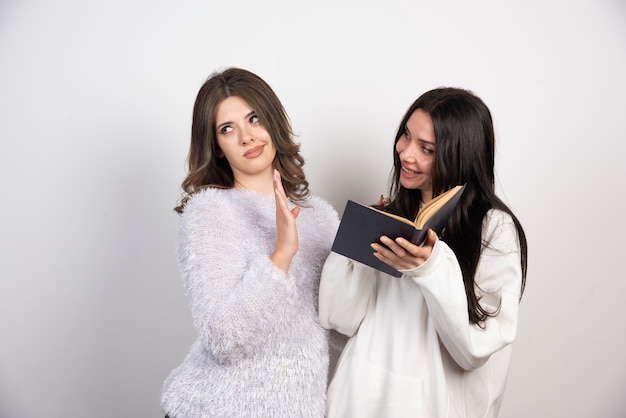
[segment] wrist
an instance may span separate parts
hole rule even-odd
[[[293,258],[293,255],[289,255],[276,251],[274,251],[270,256],[270,260],[274,265],[282,270],[286,273],[288,272],[291,262]]]

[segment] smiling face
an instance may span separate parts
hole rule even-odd
[[[276,150],[270,135],[261,122],[255,111],[241,98],[237,96],[230,96],[222,101],[217,107],[215,128],[216,132],[217,143],[231,167],[236,182],[247,184],[250,177],[265,176],[271,180],[273,169],[273,162],[276,155]]]
[[[407,189],[420,189],[422,201],[426,203],[432,199],[432,180],[431,173],[436,151],[436,142],[433,123],[429,114],[421,109],[417,109],[412,114],[407,121],[404,134],[400,136],[396,144],[395,148],[401,162],[400,179],[400,184]]]

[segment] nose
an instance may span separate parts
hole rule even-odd
[[[253,133],[251,127],[247,126],[242,126],[240,133],[241,133],[240,137],[242,145],[245,145],[254,141]]]
[[[411,141],[407,144],[403,144],[400,140],[396,145],[396,151],[398,152],[400,159],[409,162],[416,162],[417,144],[414,143],[414,141]]]

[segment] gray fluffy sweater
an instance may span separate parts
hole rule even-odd
[[[339,222],[338,214],[330,204],[318,197],[311,198],[302,209],[296,221],[299,235],[299,248],[287,275],[270,262],[269,256],[276,244],[275,197],[239,189],[207,189],[192,195],[181,217],[177,245],[177,257],[194,324],[198,337],[181,365],[172,371],[164,383],[161,396],[162,409],[173,418],[212,417],[324,417],[328,364],[328,337],[318,320],[318,290],[320,273],[333,241]]]

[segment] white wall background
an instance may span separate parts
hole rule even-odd
[[[324,196],[341,212],[347,198],[370,201],[386,190],[394,131],[406,108],[420,93],[443,84],[471,88],[486,101],[494,115],[499,143],[497,166],[499,191],[525,224],[530,246],[528,283],[502,417],[626,417],[626,275],[623,268],[626,229],[623,179],[626,167],[622,154],[626,137],[626,4],[623,0],[531,1],[464,0],[454,1],[283,1],[1,0],[0,5],[0,356],[0,418],[160,417],[159,390],[166,375],[181,362],[194,336],[173,253],[177,216],[173,211],[184,175],[192,108],[196,92],[212,69],[238,65],[258,73],[273,86],[290,114],[307,160],[306,170],[315,193]]]

